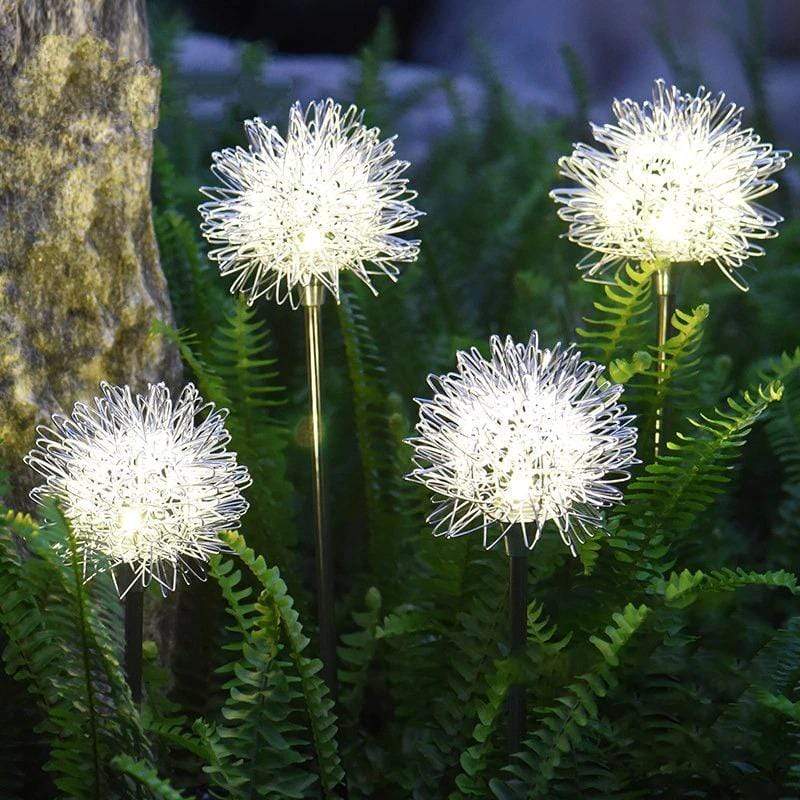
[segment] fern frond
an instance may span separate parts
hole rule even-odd
[[[781,381],[786,388],[782,401],[772,410],[766,425],[774,450],[784,464],[788,480],[796,484],[800,484],[800,384],[797,380],[800,375],[800,346],[792,353],[784,353],[768,362],[761,371],[763,380]]]
[[[533,733],[524,740],[522,752],[514,755],[510,764],[502,770],[511,777],[504,780],[494,779],[490,782],[490,788],[497,800],[508,800],[512,798],[547,797],[548,786],[564,756],[580,747],[590,722],[599,719],[599,700],[605,697],[618,683],[614,672],[619,665],[621,652],[645,621],[651,610],[645,605],[635,606],[630,604],[612,616],[612,623],[605,627],[604,636],[591,636],[589,640],[602,655],[602,659],[592,670],[577,677],[555,701],[551,706],[537,709],[537,718]]]
[[[772,382],[743,393],[741,397],[727,399],[727,407],[689,421],[693,428],[694,435],[679,433],[676,440],[667,444],[667,452],[660,456],[657,463],[647,467],[646,474],[633,482],[626,491],[626,507],[624,513],[629,520],[651,519],[657,533],[665,529],[675,535],[687,530],[700,511],[706,508],[727,480],[726,472],[742,447],[751,428],[771,403],[781,399],[783,388],[779,382]]]
[[[462,800],[469,797],[487,798],[489,766],[496,749],[492,743],[492,738],[504,716],[507,695],[513,680],[514,672],[506,661],[498,661],[487,680],[486,698],[476,713],[478,720],[472,732],[473,743],[462,752],[459,762],[462,771],[455,779],[456,788],[449,796],[449,800]]]
[[[192,325],[193,329],[199,331],[204,349],[208,342],[207,337],[215,330],[231,301],[215,269],[208,266],[202,253],[196,227],[183,214],[172,207],[161,208],[155,207],[153,222],[160,253],[160,260],[165,273],[176,318],[180,326]]]
[[[647,583],[651,578],[663,576],[673,566],[675,549],[699,516],[718,496],[729,479],[729,471],[754,424],[770,405],[782,396],[782,384],[773,381],[745,392],[739,398],[729,398],[725,407],[689,420],[693,435],[679,432],[655,464],[647,465],[645,474],[635,479],[626,490],[626,505],[608,523],[609,539],[601,542],[601,556],[604,551],[608,557],[595,566],[595,577],[603,567],[607,573],[602,579],[606,585],[620,591],[631,586],[630,581]]]
[[[381,595],[375,587],[371,587],[366,593],[365,602],[365,610],[353,613],[353,617],[358,629],[354,632],[343,634],[341,638],[342,643],[338,649],[340,663],[339,680],[343,687],[340,696],[340,704],[351,714],[351,725],[355,724],[361,712],[368,676],[368,671],[375,654],[377,643],[377,631],[380,618],[382,602]]]
[[[48,509],[49,526],[40,530],[29,518],[8,514],[0,523],[0,581],[12,581],[0,604],[0,621],[9,640],[4,656],[9,675],[25,682],[44,716],[42,730],[51,745],[46,770],[52,773],[56,787],[70,797],[97,800],[115,791],[119,778],[109,770],[108,761],[118,752],[136,753],[140,758],[150,759],[149,748],[117,658],[114,641],[97,614],[97,601],[84,580],[70,527],[56,508]],[[29,552],[29,558],[21,556],[23,545]]]
[[[342,286],[337,310],[344,343],[353,395],[357,437],[364,479],[364,488],[370,529],[373,537],[379,537],[384,514],[388,506],[387,492],[395,483],[393,455],[395,444],[386,423],[389,414],[385,370],[376,340],[373,336],[357,295],[350,286]]]
[[[762,373],[764,378],[783,381],[785,388],[781,401],[774,406],[767,418],[765,427],[771,448],[782,466],[783,474],[781,489],[782,496],[778,511],[779,522],[774,533],[784,542],[784,558],[787,565],[793,561],[795,539],[800,527],[800,441],[800,347],[792,353],[785,353],[769,361]]]
[[[781,693],[774,693],[764,690],[758,691],[758,700],[764,706],[780,714],[793,722],[800,723],[800,701],[793,701]]]
[[[304,797],[316,778],[314,771],[304,765],[308,760],[306,739],[301,735],[303,728],[295,709],[300,695],[295,686],[299,679],[292,675],[290,665],[281,657],[280,620],[276,617],[274,604],[263,593],[257,597],[251,587],[242,584],[242,575],[231,560],[215,556],[211,563],[210,572],[220,586],[233,622],[229,630],[234,636],[226,649],[234,654],[234,660],[220,670],[228,679],[224,686],[228,694],[222,709],[220,723],[208,726],[203,741],[213,755],[205,769],[222,797],[234,800],[247,800],[254,795],[299,799]]]
[[[157,318],[152,323],[151,330],[152,334],[162,336],[177,346],[182,359],[191,371],[197,384],[199,390],[204,399],[222,408],[230,408],[231,402],[223,381],[215,371],[203,358],[200,354],[200,347],[197,335],[189,330],[179,330]]]
[[[730,591],[747,586],[762,586],[787,589],[793,594],[800,594],[797,578],[794,574],[781,570],[761,573],[738,568],[708,572],[684,570],[680,573],[673,573],[668,580],[657,580],[653,582],[653,592],[663,596],[666,605],[678,608],[683,608],[693,603],[700,595],[705,593]]]
[[[527,650],[523,667],[508,660],[497,661],[489,674],[485,701],[477,709],[477,722],[472,733],[473,743],[461,754],[460,763],[463,772],[454,779],[457,790],[450,795],[450,800],[460,800],[467,797],[486,797],[491,773],[490,765],[498,760],[500,752],[496,739],[497,729],[502,718],[508,691],[513,682],[521,682],[541,684],[549,671],[553,670],[562,652],[570,642],[571,633],[557,639],[557,628],[544,613],[541,603],[531,602],[527,611]]]
[[[681,411],[693,409],[696,392],[695,380],[698,374],[700,363],[699,351],[702,343],[705,324],[709,313],[708,305],[703,304],[688,312],[676,309],[670,322],[675,333],[668,338],[662,349],[652,345],[648,349],[652,355],[651,367],[642,370],[628,382],[626,396],[637,415],[641,443],[647,444],[653,441],[656,420],[660,411],[666,408],[668,420],[674,418]],[[663,370],[659,371],[659,354],[664,354]]]
[[[337,786],[342,782],[344,775],[339,758],[336,739],[337,730],[332,701],[327,688],[318,675],[322,665],[319,659],[311,659],[303,654],[310,641],[304,634],[291,598],[277,568],[267,566],[262,556],[256,556],[252,549],[248,548],[242,536],[233,531],[222,535],[224,541],[252,573],[262,587],[259,605],[265,608],[269,606],[273,609],[276,623],[280,625],[282,639],[285,643],[287,656],[297,673],[318,768],[321,786],[326,797],[333,797]]]
[[[575,331],[581,338],[581,346],[587,355],[604,365],[610,365],[615,358],[626,357],[632,352],[643,349],[647,343],[646,331],[649,323],[648,314],[652,307],[652,285],[653,266],[649,264],[639,266],[627,264],[616,273],[613,285],[604,286],[605,301],[593,303],[598,316],[584,318],[587,328],[579,328]]]
[[[270,344],[268,331],[263,320],[259,319],[254,308],[248,306],[244,299],[240,297],[234,301],[232,311],[215,332],[211,350],[215,372],[222,379],[233,407],[244,438],[255,436],[260,430],[263,417],[269,414],[269,408],[285,403],[285,388],[276,382],[278,375],[275,358],[268,354]]]
[[[187,800],[186,796],[175,789],[165,780],[161,779],[155,769],[148,763],[123,754],[113,757],[111,761],[112,768],[124,775],[134,780],[136,784],[147,789],[155,800]]]
[[[500,644],[503,640],[506,573],[502,559],[494,558],[468,537],[442,549],[426,530],[423,541],[431,574],[412,592],[407,592],[409,602],[386,617],[379,634],[387,644],[386,653],[396,717],[391,732],[393,737],[404,737],[415,745],[400,762],[390,765],[390,780],[421,798],[438,798],[450,789],[458,769],[459,754],[470,744],[478,710],[485,700],[485,677],[502,654]]]
[[[370,702],[373,690],[371,684],[375,676],[375,662],[378,649],[377,632],[381,616],[382,596],[374,586],[366,592],[363,610],[352,613],[357,630],[343,634],[338,648],[340,689],[338,702],[343,714],[341,724],[342,758],[346,766],[349,792],[356,792],[365,797],[372,796],[380,779],[379,764],[384,755],[377,740],[365,730],[364,719],[370,712]]]
[[[239,298],[214,335],[208,360],[215,374],[219,376],[230,402],[228,424],[233,446],[242,461],[248,465],[255,489],[249,494],[251,509],[247,518],[248,538],[259,551],[269,552],[274,560],[282,565],[284,572],[293,578],[296,570],[295,548],[297,536],[292,510],[294,505],[294,489],[287,476],[287,450],[289,433],[284,423],[276,416],[275,408],[285,403],[285,387],[280,383],[276,359],[272,356],[270,336],[265,324],[245,301]]]

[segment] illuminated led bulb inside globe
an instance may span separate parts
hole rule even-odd
[[[286,137],[258,118],[244,122],[249,148],[228,148],[213,154],[212,171],[222,185],[200,189],[209,199],[198,208],[203,218],[201,230],[212,247],[208,256],[219,263],[220,274],[234,276],[231,292],[242,291],[250,304],[262,295],[297,306],[297,291],[317,280],[338,299],[341,272],[351,272],[375,291],[371,277],[382,274],[394,280],[400,272],[396,263],[416,261],[420,242],[401,235],[414,228],[421,214],[411,205],[416,196],[402,175],[410,164],[395,157],[394,138],[381,139],[380,130],[363,125],[363,114],[354,106],[345,109],[330,99],[302,106],[297,102],[291,107]]]
[[[603,149],[577,143],[572,154],[559,160],[560,173],[578,186],[551,191],[551,197],[562,206],[558,214],[569,223],[568,238],[591,251],[578,265],[590,276],[597,276],[627,260],[669,263],[694,262],[701,264],[713,261],[740,289],[748,288],[737,271],[749,257],[763,255],[764,249],[754,241],[777,236],[776,226],[783,219],[757,202],[779,186],[770,176],[784,168],[790,152],[775,150],[750,129],[742,128],[742,108],[725,102],[725,94],[713,95],[701,87],[695,95],[685,94],[660,80],[655,83],[652,100],[640,104],[629,99],[613,102],[614,124],[592,125],[593,136]]]
[[[539,349],[535,331],[527,344],[516,344],[509,338],[491,337],[491,359],[485,359],[475,350],[457,354],[457,372],[428,378],[434,397],[421,401],[417,435],[410,439],[417,467],[408,477],[433,491],[435,508],[429,519],[437,535],[456,536],[482,529],[487,549],[500,541],[514,524],[521,524],[527,546],[534,547],[547,523],[552,523],[571,550],[600,524],[602,509],[622,498],[617,485],[629,477],[628,468],[635,463],[636,430],[624,406],[618,402],[623,387],[598,381],[603,367],[582,359],[574,348]]]
[[[93,405],[76,404],[70,417],[54,415],[52,427],[40,427],[36,448],[25,459],[46,481],[31,492],[37,502],[56,500],[70,523],[87,576],[123,564],[130,567],[135,578],[127,587],[117,586],[123,596],[136,581],[145,586],[154,578],[164,591],[175,589],[177,575],[203,577],[195,566],[223,548],[218,533],[237,527],[248,506],[240,491],[250,484],[248,472],[226,448],[230,438],[223,424],[228,413],[205,403],[190,383],[175,401],[164,384],[150,385],[145,395],[133,396],[129,388],[104,384]]]

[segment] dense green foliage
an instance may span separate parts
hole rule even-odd
[[[241,141],[241,118],[286,106],[258,78],[267,56],[253,45],[242,50],[242,74],[225,114],[209,129],[193,125],[171,54],[177,23],[156,14],[155,51],[165,75],[162,121],[154,166],[155,224],[178,325],[152,331],[178,344],[187,372],[206,398],[229,408],[233,446],[254,477],[242,533],[225,535],[231,554],[213,558],[208,583],[146,600],[156,643],[146,643],[145,700],[137,711],[121,674],[121,611],[108,576],[82,583],[67,522],[52,508],[49,527],[6,509],[0,517],[0,626],[4,638],[0,740],[0,798],[27,798],[335,798],[386,800],[569,798],[783,798],[800,796],[800,593],[793,571],[800,524],[800,357],[793,316],[800,297],[800,222],[787,222],[744,296],[712,267],[682,267],[678,305],[666,351],[666,380],[657,381],[651,280],[646,268],[630,264],[608,288],[581,282],[547,192],[556,183],[555,160],[579,134],[572,121],[543,122],[525,117],[488,73],[485,115],[469,120],[447,81],[437,86],[451,101],[455,123],[415,175],[423,210],[421,259],[376,298],[348,282],[339,305],[324,305],[326,445],[338,576],[339,692],[336,705],[319,676],[310,575],[312,548],[302,327],[299,314],[264,303],[251,310],[231,297],[205,257],[195,209],[212,148]],[[606,535],[587,541],[573,559],[551,531],[529,557],[528,643],[522,656],[511,658],[505,645],[507,563],[502,551],[484,552],[478,539],[434,540],[425,524],[426,491],[404,482],[415,396],[425,392],[425,375],[451,369],[457,347],[484,346],[491,332],[526,337],[536,326],[544,343],[576,339],[585,353],[607,365],[640,420],[642,464],[626,490],[626,503],[607,515]],[[363,56],[354,95],[388,130],[422,95],[387,97],[381,73],[393,43],[385,23]],[[527,686],[528,727],[520,753],[507,753],[503,703],[513,682]],[[656,408],[667,406],[668,446],[653,459],[652,436]],[[586,107],[586,81],[574,54],[567,52],[579,109]],[[679,68],[675,51],[659,31],[667,57]],[[789,220],[800,218],[783,195]],[[762,124],[769,108],[757,102]]]

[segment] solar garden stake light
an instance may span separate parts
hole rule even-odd
[[[582,359],[574,346],[542,349],[535,330],[527,343],[516,343],[510,338],[491,337],[489,359],[483,357],[477,349],[456,353],[456,372],[427,378],[434,397],[420,400],[416,435],[407,441],[413,447],[415,469],[406,477],[427,487],[433,495],[434,509],[427,519],[435,535],[450,538],[482,531],[484,548],[490,549],[503,540],[509,556],[509,651],[517,657],[525,648],[527,607],[527,551],[533,549],[548,522],[575,555],[576,545],[602,527],[602,510],[622,499],[618,484],[630,478],[629,469],[636,461],[637,430],[619,401],[623,387],[599,379],[604,367]],[[509,699],[509,751],[516,752],[524,736],[525,698],[522,687],[513,687]]]
[[[205,580],[201,567],[211,555],[225,549],[217,534],[237,527],[248,506],[241,493],[250,483],[249,473],[226,448],[230,438],[224,424],[228,412],[203,401],[191,383],[174,400],[165,384],[149,385],[144,395],[133,395],[130,388],[101,383],[101,394],[90,404],[76,403],[70,416],[53,415],[51,426],[40,426],[35,447],[24,460],[46,480],[30,493],[36,503],[57,502],[70,526],[86,580],[108,569],[124,605],[125,621],[125,669],[134,702],[141,701],[143,590],[154,580],[165,595],[176,588],[178,576],[188,583],[191,576]]]
[[[775,150],[742,122],[743,108],[726,101],[724,93],[714,95],[701,86],[695,94],[686,94],[658,79],[650,101],[615,100],[611,108],[616,119],[612,124],[591,125],[593,137],[602,149],[578,143],[570,156],[559,159],[560,173],[579,186],[554,190],[550,196],[562,206],[558,214],[569,223],[568,238],[591,251],[577,264],[589,279],[599,279],[628,261],[654,264],[653,283],[658,305],[657,380],[663,383],[668,367],[665,347],[674,306],[671,265],[689,262],[701,265],[712,261],[742,291],[748,288],[739,271],[748,259],[766,252],[756,241],[775,237],[782,217],[757,202],[779,186],[770,176],[784,168],[790,152]],[[663,409],[659,409],[655,430],[655,455],[663,443]]]
[[[333,558],[325,524],[325,505],[322,454],[322,411],[320,386],[321,346],[320,306],[327,290],[338,302],[341,272],[351,272],[376,293],[371,278],[379,274],[395,280],[400,272],[395,263],[416,260],[420,242],[399,235],[415,227],[421,214],[411,204],[416,196],[401,176],[410,164],[395,158],[394,138],[381,140],[379,129],[364,126],[362,113],[354,106],[345,109],[329,98],[303,107],[297,102],[291,107],[286,137],[257,117],[244,123],[249,148],[230,148],[213,153],[212,171],[222,185],[200,189],[209,198],[199,209],[203,218],[201,230],[212,247],[208,256],[218,263],[221,276],[234,275],[231,292],[243,291],[250,305],[262,296],[304,307],[312,437],[312,469],[315,527],[318,623],[325,680],[334,693],[336,686]]]

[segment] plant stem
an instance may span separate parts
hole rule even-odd
[[[131,692],[132,699],[135,705],[140,705],[142,697],[142,654],[143,632],[143,587],[130,566],[122,565],[119,569],[120,573],[118,579],[121,585],[131,586],[124,599],[125,665],[125,673]]]
[[[518,658],[524,651],[527,638],[527,592],[528,552],[525,546],[521,529],[516,527],[507,534],[505,541],[509,560],[509,649],[512,658]],[[520,751],[526,725],[526,703],[524,685],[514,684],[509,688],[508,701],[508,752],[512,754]]]
[[[671,319],[675,309],[675,293],[670,271],[670,264],[659,264],[653,274],[653,284],[657,296],[658,308],[657,331],[657,379],[659,386],[665,381],[667,369],[667,356],[664,348],[668,337]],[[665,409],[662,403],[656,410],[656,416],[654,426],[654,459],[657,458],[664,443],[665,435]]]
[[[336,637],[334,613],[333,563],[330,538],[324,514],[325,494],[322,449],[321,347],[321,334],[320,313],[324,295],[324,286],[315,278],[308,287],[304,287],[301,300],[305,313],[306,355],[309,389],[312,444],[312,474],[316,548],[317,599],[320,653],[323,664],[322,675],[335,699],[337,690],[336,661]]]

